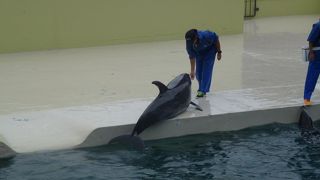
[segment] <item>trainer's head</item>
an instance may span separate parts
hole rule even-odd
[[[188,42],[192,42],[192,43],[198,38],[198,34],[197,29],[190,29],[190,30],[186,32],[185,36],[185,40]]]

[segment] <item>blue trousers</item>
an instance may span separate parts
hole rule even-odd
[[[198,91],[204,92],[205,93],[210,91],[210,87],[211,83],[213,70],[215,58],[215,54],[213,53],[211,53],[207,55],[202,57],[197,57],[196,60],[196,79],[198,80],[199,86]]]
[[[319,75],[320,71],[320,61],[318,60],[312,60],[314,61],[310,61],[309,64],[306,78],[304,92],[304,99],[306,99],[310,100],[313,92],[315,88]]]

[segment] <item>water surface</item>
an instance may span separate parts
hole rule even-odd
[[[110,146],[77,150],[70,150],[24,154],[19,155],[9,161],[2,161],[0,165],[0,179],[7,179],[24,180],[28,179],[37,180],[56,179],[60,180],[81,179],[91,179],[95,180],[102,179],[238,179],[320,179],[320,145],[307,143],[301,138],[299,130],[296,124],[287,125],[275,124],[266,126],[251,128],[239,131],[227,132],[220,132],[159,140],[146,142],[147,146],[146,150],[142,152],[136,151],[131,149],[127,150],[120,147]]]

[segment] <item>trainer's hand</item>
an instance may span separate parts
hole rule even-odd
[[[315,58],[315,52],[314,51],[310,51],[309,53],[309,57],[308,57],[310,61],[314,60]]]
[[[195,76],[195,73],[193,72],[191,72],[190,75],[191,80],[193,80]]]
[[[220,62],[222,55],[221,53],[217,53],[217,58]]]

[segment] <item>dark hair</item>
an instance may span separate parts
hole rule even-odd
[[[189,41],[194,41],[197,37],[198,36],[197,33],[197,29],[190,29],[190,30],[186,32],[185,37],[186,40]]]

